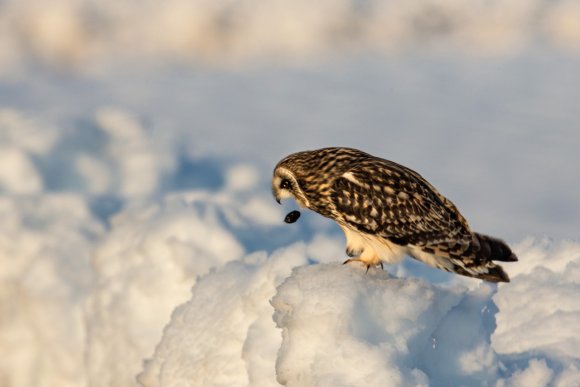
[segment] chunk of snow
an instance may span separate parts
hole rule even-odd
[[[499,387],[503,386],[516,387],[541,387],[548,386],[552,379],[553,375],[553,371],[549,368],[544,360],[531,359],[529,365],[526,369],[517,372],[507,380],[507,383],[500,383]]]
[[[103,108],[96,113],[96,121],[100,129],[108,136],[107,152],[109,157],[115,162],[119,177],[116,182],[123,197],[130,197],[151,195],[157,190],[162,171],[168,167],[164,154],[155,148],[163,148],[159,144],[155,144],[136,118],[124,111],[113,108]]]
[[[37,172],[35,166],[27,154],[20,150],[13,148],[5,148],[0,146],[0,191],[6,191],[18,194],[31,194],[40,193],[43,189],[43,183],[41,177]]]
[[[260,175],[259,171],[255,167],[251,165],[243,164],[238,164],[240,165],[235,165],[229,168],[226,173],[226,189],[233,191],[248,191],[255,187],[259,181]]]

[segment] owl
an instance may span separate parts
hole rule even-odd
[[[502,240],[472,231],[466,220],[451,201],[442,195],[418,173],[402,165],[350,148],[332,147],[316,150],[293,153],[280,161],[275,167],[272,182],[273,195],[279,204],[283,199],[292,198],[302,207],[312,210],[338,223],[346,237],[346,253],[350,258],[343,263],[360,262],[368,268],[372,266],[381,266],[385,263],[397,263],[406,255],[436,268],[466,276],[492,282],[509,282],[509,277],[495,261],[510,262],[517,261],[517,257]]]

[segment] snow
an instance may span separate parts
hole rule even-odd
[[[498,352],[507,355],[521,357],[523,353],[532,358],[547,359],[565,369],[572,365],[569,371],[578,375],[578,358],[580,341],[577,334],[580,315],[580,306],[577,302],[577,297],[580,291],[580,245],[567,242],[554,246],[545,242],[540,241],[535,244],[535,251],[542,247],[544,248],[545,264],[539,264],[527,273],[518,275],[495,296],[494,300],[499,309],[497,316],[498,327],[493,334],[492,341]],[[567,263],[563,266],[557,263],[560,254],[565,254]],[[541,368],[536,361],[534,368]],[[524,257],[530,256],[524,253]]]
[[[78,386],[87,381],[81,356],[85,347],[86,325],[83,313],[83,305],[92,288],[92,273],[89,266],[90,253],[88,249],[104,231],[102,225],[92,217],[84,200],[73,194],[49,194],[39,197],[0,197],[0,212],[2,220],[0,224],[0,327],[0,345],[2,356],[0,362],[0,378],[3,386]]]
[[[363,49],[392,53],[404,52],[410,45],[445,50],[449,47],[460,47],[475,55],[490,54],[498,55],[535,45],[538,41],[564,49],[577,50],[580,36],[580,6],[573,0],[546,3],[540,0],[526,1],[474,1],[467,3],[452,0],[412,1],[401,3],[373,0],[362,3],[355,0],[323,1],[264,2],[257,0],[227,2],[172,0],[142,4],[133,0],[118,1],[113,4],[92,0],[51,0],[47,7],[44,0],[5,0],[0,15],[0,62],[3,68],[17,68],[19,63],[34,60],[54,66],[80,67],[121,57],[135,56],[153,61],[160,58],[181,61],[198,61],[231,65],[267,58],[274,60],[324,56],[339,50],[356,53]]]
[[[116,217],[109,233],[96,248],[91,262],[95,273],[96,283],[87,308],[87,317],[91,323],[88,327],[87,361],[89,378],[92,386],[116,386],[131,385],[134,381],[134,376],[140,369],[143,353],[150,353],[154,348],[162,328],[175,305],[186,300],[191,286],[196,280],[196,276],[207,273],[211,268],[242,256],[244,251],[238,241],[219,224],[211,207],[207,208],[207,214],[200,215],[191,205],[171,201],[167,203],[138,206]],[[192,255],[199,258],[192,261]]]
[[[243,385],[273,385],[275,381],[274,362],[278,349],[279,335],[272,321],[272,309],[268,301],[275,293],[275,286],[286,277],[294,266],[306,264],[304,245],[295,245],[280,251],[268,258],[263,252],[248,256],[242,260],[233,262],[201,279],[193,289],[191,300],[176,309],[152,360],[146,362],[144,372],[137,378],[145,386],[214,385],[230,386]],[[182,350],[175,351],[176,342]]]
[[[274,252],[269,258],[263,253],[252,254],[209,273],[195,284],[189,301],[176,308],[153,357],[147,361],[138,379],[144,386],[217,385],[276,385],[275,381],[288,386],[318,385],[323,386],[427,385],[440,386],[453,385],[544,386],[549,384],[564,385],[578,376],[580,344],[577,339],[578,303],[578,273],[572,270],[552,275],[549,282],[524,274],[515,277],[511,283],[498,286],[481,282],[469,287],[458,285],[433,285],[422,279],[397,278],[377,269],[366,273],[363,268],[335,263],[308,263],[310,246],[298,243]],[[532,271],[540,273],[549,270],[540,265]],[[563,316],[562,311],[573,308],[569,316]],[[568,277],[570,285],[561,284]],[[569,265],[580,263],[578,258]]]
[[[274,319],[278,327],[282,329],[282,342],[276,363],[278,382],[289,386],[310,385],[346,386],[353,385],[429,385],[429,378],[424,371],[433,372],[442,383],[448,378],[456,382],[473,383],[481,380],[458,377],[482,371],[491,378],[495,374],[493,365],[476,370],[464,370],[460,368],[438,369],[432,365],[436,357],[445,357],[451,366],[475,347],[489,347],[484,335],[475,335],[481,316],[481,304],[489,300],[489,293],[469,308],[464,305],[466,294],[458,289],[438,289],[419,280],[390,279],[386,272],[378,272],[368,275],[362,270],[337,264],[300,267],[281,285],[272,301],[275,310]],[[476,324],[463,334],[449,335],[447,324],[455,325],[456,318],[447,318],[456,313],[464,314],[463,321],[475,320]],[[475,318],[469,315],[475,313]]]
[[[0,10],[0,387],[107,386],[374,386],[577,386],[580,379],[580,254],[578,197],[580,68],[580,9],[575,1],[422,2],[357,1],[231,2],[169,0],[161,2],[72,0],[4,0]],[[345,264],[344,237],[336,224],[306,210],[294,225],[282,223],[295,204],[276,205],[269,187],[273,165],[290,152],[332,145],[353,146],[413,167],[456,203],[475,230],[505,238],[521,261],[503,264],[513,282],[497,286],[439,271],[409,259],[384,271]]]

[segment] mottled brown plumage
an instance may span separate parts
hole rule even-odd
[[[493,282],[508,282],[509,278],[500,266],[492,261],[517,261],[516,257],[505,243],[498,239],[472,232],[467,222],[454,205],[416,172],[399,164],[350,148],[324,148],[319,150],[294,153],[281,160],[275,168],[272,189],[277,200],[292,197],[301,205],[334,220],[341,226],[347,238],[347,254],[353,258],[347,261],[362,261],[367,267],[385,262],[396,262],[407,255],[444,270]]]

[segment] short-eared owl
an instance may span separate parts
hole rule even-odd
[[[518,261],[516,257],[504,242],[495,238],[472,232],[467,222],[454,205],[416,172],[397,163],[376,157],[355,149],[334,147],[295,153],[284,158],[275,167],[272,184],[273,193],[277,201],[287,198],[294,198],[300,206],[310,209],[337,222],[345,233],[347,242],[346,254],[352,258],[345,262],[360,261],[367,267],[398,262],[406,255],[443,270],[492,282],[509,282],[509,278],[502,268],[492,261]]]

